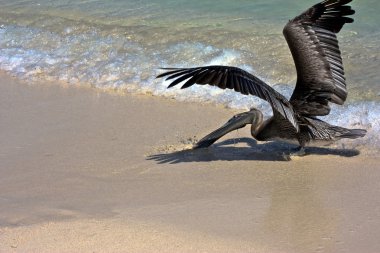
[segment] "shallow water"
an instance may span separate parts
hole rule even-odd
[[[233,65],[247,70],[259,76],[287,96],[291,94],[296,78],[296,74],[290,53],[282,34],[282,28],[287,21],[315,3],[315,1],[265,0],[254,1],[244,0],[233,1],[227,0],[188,1],[160,0],[122,0],[102,1],[98,0],[76,1],[53,1],[43,0],[39,1],[18,0],[14,1],[0,1],[0,68],[22,79],[33,81],[45,80],[67,82],[74,85],[89,84],[100,89],[113,89],[135,93],[152,93],[156,95],[173,97],[179,100],[219,103],[228,107],[245,109],[255,105],[269,115],[270,111],[267,104],[258,99],[220,90],[212,87],[193,87],[184,91],[176,89],[166,90],[167,83],[154,79],[159,72],[158,68],[163,66],[186,67],[214,64]],[[380,59],[380,34],[377,25],[380,21],[376,11],[380,6],[380,2],[373,0],[362,0],[351,3],[356,12],[355,23],[346,25],[338,37],[343,55],[349,92],[349,99],[344,107],[334,107],[333,113],[326,118],[332,123],[348,127],[365,128],[370,130],[366,138],[355,141],[354,145],[367,145],[380,147],[380,138],[378,134],[380,130],[380,79],[378,75]]]

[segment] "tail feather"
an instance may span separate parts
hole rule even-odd
[[[343,129],[346,131],[341,131],[339,137],[342,138],[356,139],[357,138],[364,137],[366,135],[367,131],[363,129]]]
[[[324,140],[328,139],[333,140],[338,140],[344,138],[354,139],[358,138],[363,137],[366,135],[367,131],[364,129],[348,129],[343,127],[331,125],[319,119],[313,118],[304,118],[307,122],[312,139],[319,140]]]

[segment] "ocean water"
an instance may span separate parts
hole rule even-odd
[[[237,66],[251,72],[267,82],[286,96],[290,96],[296,80],[296,73],[291,55],[282,33],[283,26],[291,19],[318,1],[305,0],[301,1],[287,0],[217,0],[188,1],[182,0],[80,0],[76,1],[66,0],[0,0],[0,69],[31,83],[42,80],[63,82],[75,85],[89,85],[101,89],[143,94],[147,93],[159,96],[172,97],[181,101],[189,101],[220,104],[233,108],[245,109],[255,106],[270,115],[271,110],[267,103],[255,98],[211,87],[195,86],[185,90],[174,89],[166,90],[167,83],[154,77],[160,73],[159,67],[189,67],[216,64]],[[354,0],[351,5],[357,12],[354,17],[355,23],[346,25],[338,36],[344,62],[349,93],[348,100],[344,106],[334,106],[331,114],[323,119],[331,123],[346,127],[367,129],[369,134],[364,138],[348,142],[352,146],[361,145],[380,148],[380,56],[380,16],[377,12],[380,8],[380,0]]]

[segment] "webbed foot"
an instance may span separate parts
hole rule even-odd
[[[307,154],[304,147],[301,146],[299,147],[295,150],[295,152],[290,153],[290,157],[302,157],[307,155]]]

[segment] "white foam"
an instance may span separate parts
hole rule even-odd
[[[352,128],[365,129],[368,131],[366,136],[363,138],[356,139],[350,142],[352,146],[367,145],[380,148],[380,117],[379,119],[380,111],[380,103],[376,102],[357,102],[349,104],[342,106],[332,106],[332,111],[329,115],[321,118],[332,124],[348,128]]]

